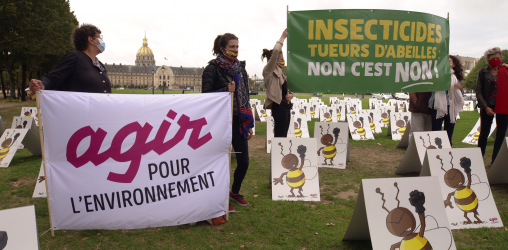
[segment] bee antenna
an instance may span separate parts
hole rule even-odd
[[[289,151],[291,152],[289,152],[291,155],[292,142],[292,140],[290,140],[290,146]]]
[[[383,194],[380,190],[380,188],[376,188],[376,193],[378,193],[382,195],[382,202],[383,200],[382,208],[384,209],[389,213],[390,213],[389,211],[385,206],[386,200],[384,198],[384,192]]]
[[[421,135],[420,138],[422,140],[424,148],[425,146],[426,148],[425,144],[425,141],[422,137]]]
[[[398,208],[400,204],[400,199],[399,201],[398,197],[400,190],[399,190],[397,182],[395,182],[394,185],[397,189],[397,193],[395,199],[396,200],[398,201],[397,208]]]
[[[429,140],[430,146],[432,146],[430,134],[428,133]]]
[[[320,124],[321,134],[322,136],[323,134],[323,129],[321,125]]]
[[[437,155],[436,158],[440,160],[442,167],[441,165],[441,169],[445,172],[447,172],[444,168],[443,169],[444,165],[443,161],[439,155]]]
[[[283,151],[283,144],[282,146],[281,142],[279,142],[278,145],[281,146],[281,155],[284,156]]]
[[[328,124],[327,134],[329,134],[329,132],[330,124]]]
[[[449,153],[451,156],[450,164],[451,164],[453,170],[453,165],[452,160],[453,162],[453,156],[451,150]]]

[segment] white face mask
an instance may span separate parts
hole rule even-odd
[[[97,38],[99,41],[99,45],[96,45],[99,49],[101,52],[101,53],[105,51],[105,43],[101,38]]]

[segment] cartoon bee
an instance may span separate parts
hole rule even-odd
[[[420,223],[417,227],[415,217],[411,211],[404,207],[400,207],[400,201],[398,197],[400,191],[397,182],[393,183],[397,189],[397,193],[395,199],[398,203],[396,208],[390,211],[385,206],[386,201],[384,198],[384,194],[379,187],[376,189],[376,193],[380,194],[383,202],[382,208],[388,212],[386,219],[386,226],[389,232],[395,236],[399,237],[403,237],[401,241],[391,245],[391,249],[421,250],[434,249],[449,249],[452,246],[451,233],[447,227],[440,227],[434,217],[430,215],[425,216],[425,197],[424,193],[417,190],[411,191],[409,194],[409,201],[411,205],[415,207],[415,211],[418,215]],[[430,239],[432,239],[433,244],[436,244],[433,249]],[[450,239],[448,240],[443,240],[444,236]],[[439,243],[442,245],[438,248]]]
[[[449,206],[452,210],[454,208],[450,200],[453,195],[454,197],[455,203],[459,209],[464,212],[464,217],[468,220],[463,222],[465,224],[472,224],[473,222],[468,218],[467,214],[472,212],[475,219],[474,224],[484,223],[478,216],[480,214],[478,213],[479,201],[485,200],[490,194],[490,188],[488,188],[488,184],[480,182],[476,183],[475,190],[482,191],[480,199],[475,192],[471,189],[472,183],[471,166],[471,162],[470,158],[464,157],[461,158],[459,164],[464,170],[467,176],[467,185],[465,185],[466,181],[463,173],[459,170],[453,168],[453,156],[450,150],[451,161],[450,159],[451,168],[447,171],[443,168],[444,166],[443,161],[439,155],[435,157],[441,161],[441,169],[445,172],[444,177],[444,181],[447,186],[456,190],[448,194],[447,198],[444,202],[445,208]],[[487,189],[489,190],[487,195],[484,195]]]
[[[400,103],[400,105],[399,105],[402,112],[406,111],[405,110],[405,103]]]
[[[470,134],[469,133],[468,137],[472,137],[472,140],[469,142],[474,143],[478,143],[478,141],[480,134],[481,130],[481,126],[482,125],[478,126],[477,131],[476,133]]]
[[[469,111],[470,109],[470,104],[471,103],[467,102],[465,103],[466,109],[467,110]]]
[[[5,138],[6,138],[1,144],[2,148],[1,150],[0,148],[0,163],[6,157],[10,150],[10,148],[14,143],[20,135],[20,133],[13,134],[15,133],[15,129],[11,134],[11,138],[8,138],[9,137],[9,133],[8,131]],[[12,136],[12,135],[14,135],[13,139]]]
[[[358,133],[359,136],[360,134],[360,139],[362,139],[362,136],[365,140],[367,139],[366,134],[366,130],[362,127],[364,127],[364,123],[363,122],[364,118],[363,117],[359,117],[359,122],[358,120],[353,122],[353,125],[356,129],[351,133],[354,134]],[[354,116],[351,116],[351,120],[354,120],[353,117]]]
[[[320,155],[321,150],[323,151],[324,161],[323,165],[328,165],[326,160],[330,159],[330,163],[329,165],[333,165],[333,160],[337,153],[337,150],[335,146],[337,143],[338,137],[340,132],[340,128],[335,128],[333,129],[333,133],[335,138],[335,142],[331,134],[327,130],[327,134],[323,135],[323,129],[320,125],[322,137],[321,138],[321,143],[325,146],[318,149],[317,153],[319,157]],[[330,125],[330,124],[328,124],[328,129],[329,131]]]
[[[340,120],[341,118],[341,114],[342,106],[338,106],[338,108],[336,110],[337,116],[337,120]]]
[[[393,130],[392,134],[397,134],[397,133],[403,136],[405,132],[408,120],[408,116],[404,116],[404,120],[400,119],[402,118],[400,114],[399,116],[399,120],[397,120],[395,124],[398,128],[394,131]]]
[[[283,185],[283,181],[282,177],[286,174],[286,181],[290,188],[291,195],[287,197],[295,197],[293,189],[298,189],[300,194],[296,197],[304,197],[303,193],[302,193],[305,182],[305,175],[302,170],[304,165],[305,159],[306,147],[303,145],[299,145],[297,148],[297,152],[300,156],[300,161],[297,156],[291,153],[292,141],[293,140],[289,140],[291,145],[289,149],[290,150],[289,154],[285,155],[283,153],[283,146],[280,142],[278,146],[281,146],[281,153],[283,156],[281,163],[283,167],[289,171],[281,174],[280,178],[273,178],[274,185],[280,184]],[[300,167],[298,166],[300,162]]]
[[[32,113],[32,109],[27,109],[29,108],[25,109],[24,115],[27,117],[30,117]]]
[[[304,107],[300,109],[299,112],[301,114],[306,116],[306,106],[302,106]]]
[[[354,105],[350,107],[350,113],[352,114],[356,114],[356,104],[354,104]]]
[[[264,109],[260,109],[260,113],[261,113],[263,118],[266,119],[267,117],[266,111]]]
[[[420,137],[421,141],[422,139],[423,145],[426,149],[437,149],[435,145],[434,147],[431,142],[430,134],[428,133],[429,140],[429,144],[431,145],[427,146],[429,147],[425,146],[425,141],[422,137],[421,135]],[[439,149],[442,149],[442,139],[438,137],[436,137],[435,140],[435,142]]]
[[[38,178],[38,182],[40,183],[46,180],[46,177],[45,176],[41,176]]]
[[[370,127],[373,132],[375,131],[376,127],[374,121],[374,116],[373,112],[370,112],[368,118]]]
[[[326,118],[321,122],[332,122],[332,117],[333,111],[331,108],[329,111],[324,113],[323,117]]]
[[[390,109],[386,110],[385,108],[384,112],[382,112],[381,116],[383,119],[379,121],[379,123],[383,123],[383,127],[388,127],[390,120],[390,115],[391,111]]]
[[[310,109],[311,117],[314,118],[315,117],[315,113],[316,105],[313,105],[313,107],[310,107]]]
[[[294,123],[294,131],[295,135],[297,138],[301,138],[303,133],[301,129],[301,118],[297,118],[297,122]]]
[[[251,106],[253,111],[255,110],[256,104],[254,102]]]

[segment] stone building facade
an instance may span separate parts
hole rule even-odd
[[[149,88],[153,86],[156,88],[162,88],[176,90],[187,89],[198,91],[201,91],[202,82],[201,81],[204,68],[188,67],[174,67],[165,65],[157,66],[155,61],[153,52],[148,46],[147,40],[145,35],[142,46],[138,51],[136,55],[135,65],[109,64],[105,64],[112,85],[125,87],[132,86],[146,86]]]
[[[456,55],[454,56],[458,57],[463,67],[465,76],[475,67],[479,60],[479,58],[467,57]]]

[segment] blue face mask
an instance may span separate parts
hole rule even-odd
[[[99,49],[101,52],[101,53],[105,51],[105,42],[100,38],[98,38],[99,42],[100,42],[99,45],[96,45]]]

